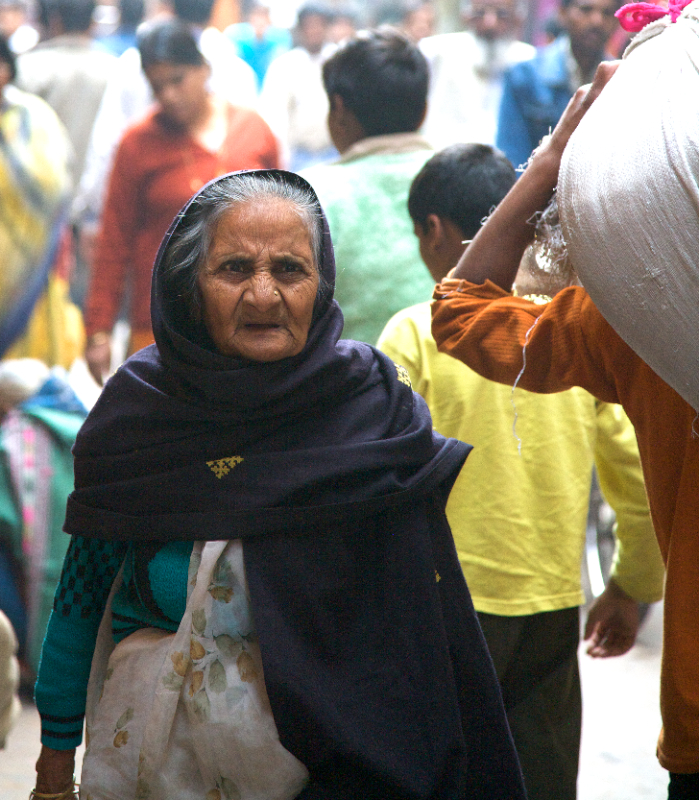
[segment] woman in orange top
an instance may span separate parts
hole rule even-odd
[[[87,341],[85,357],[92,376],[101,384],[109,369],[111,357],[110,334],[128,284],[130,293],[131,353],[153,342],[149,304],[151,271],[158,247],[174,216],[191,195],[216,176],[241,169],[278,167],[277,143],[270,129],[255,111],[233,106],[210,92],[208,85],[210,69],[187,25],[178,20],[163,20],[152,23],[138,37],[142,66],[158,103],[144,118],[126,131],[117,150],[99,233],[85,310]]]

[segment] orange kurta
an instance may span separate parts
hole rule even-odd
[[[127,282],[131,284],[130,324],[135,332],[150,332],[150,287],[152,267],[159,245],[175,216],[192,194],[214,177],[238,169],[273,168],[278,167],[278,151],[276,141],[270,129],[258,114],[252,110],[229,106],[227,136],[218,153],[210,152],[187,135],[166,126],[156,109],[124,134],[117,152],[109,183],[86,304],[85,323],[88,336],[99,331],[110,331],[116,318]]]
[[[664,642],[661,675],[661,708],[664,726],[658,743],[658,757],[663,767],[677,773],[699,773],[699,438],[692,432],[697,413],[623,341],[601,315],[583,288],[573,287],[560,292],[549,304],[540,305],[512,296],[489,281],[482,285],[447,279],[435,290],[433,310],[433,334],[440,350],[457,358],[485,377],[511,386],[519,378],[518,387],[547,394],[580,385],[601,400],[620,403],[635,426],[653,521],[667,571],[665,598]]]

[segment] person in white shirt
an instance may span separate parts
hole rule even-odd
[[[271,63],[265,77],[259,99],[258,110],[279,140],[281,164],[294,171],[334,158],[338,155],[332,144],[327,126],[328,102],[322,79],[322,65],[336,51],[336,45],[328,42],[329,28],[333,14],[322,5],[308,4],[301,7],[297,16],[297,31],[298,45],[290,51],[281,55]]]
[[[461,8],[466,30],[422,38],[420,46],[430,65],[430,89],[428,99],[428,112],[421,132],[437,150],[458,142],[476,142],[494,145],[504,72],[514,64],[533,57],[535,53],[534,47],[516,39],[523,17],[519,0],[467,0]]]

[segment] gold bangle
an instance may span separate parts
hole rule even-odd
[[[78,787],[75,782],[74,776],[70,786],[62,792],[58,793],[45,793],[37,792],[36,789],[32,789],[29,796],[29,800],[78,800],[79,796]]]
[[[101,331],[93,334],[87,337],[87,346],[98,346],[110,343],[110,334],[106,332]]]

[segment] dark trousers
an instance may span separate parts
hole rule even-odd
[[[668,795],[668,800],[697,800],[699,797],[699,773],[685,774],[670,773],[670,779]]]
[[[479,613],[479,617],[501,686],[508,719],[521,764],[529,800],[576,800],[582,714],[580,680],[577,653],[579,638],[579,608],[574,608],[517,617],[508,617]]]

